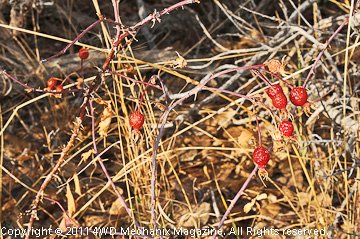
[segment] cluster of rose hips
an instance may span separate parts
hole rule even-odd
[[[62,80],[58,78],[52,77],[48,79],[47,84],[47,89],[51,91],[52,90],[53,90],[56,85],[55,91],[60,93],[64,91],[63,86],[62,84],[57,85],[58,80],[59,81],[62,82]],[[88,49],[84,48],[81,48],[78,54],[81,60],[84,60],[88,58],[89,57],[89,53]]]
[[[287,113],[286,108],[288,101],[286,96],[283,91],[282,87],[278,84],[274,84],[272,85],[268,82],[267,82],[271,87],[267,90],[267,94],[270,98],[274,107],[285,113],[285,118],[287,118]],[[306,90],[302,87],[292,87],[291,85],[287,84],[291,89],[289,98],[292,104],[296,106],[303,106],[306,113],[307,111],[306,107],[309,107],[309,103],[307,102],[308,96]],[[270,158],[270,154],[268,150],[264,148],[261,145],[254,150],[253,157],[254,162],[259,166],[259,174],[267,176],[266,166]],[[140,111],[141,105],[141,101],[140,103],[139,109],[131,114],[129,121],[134,130],[133,131],[134,134],[140,134],[140,129],[144,122],[144,116]],[[290,121],[281,119],[281,122],[278,128],[279,133],[280,132],[281,136],[289,140],[296,140],[293,136],[294,126]],[[282,74],[286,73],[284,68],[284,64],[277,60],[273,60],[267,63],[260,66],[267,66],[271,74],[275,75],[278,73]],[[280,79],[282,78],[276,76]],[[145,93],[146,87],[144,91]]]
[[[63,80],[53,77],[52,77],[48,79],[47,84],[48,87],[46,87],[50,90],[52,90],[56,85],[55,91],[57,92],[61,92],[59,93],[63,92],[63,86],[62,84],[58,85],[57,84],[58,81],[62,81]]]
[[[286,113],[286,107],[288,102],[286,96],[283,91],[282,87],[278,84],[274,84],[267,90],[267,94],[270,98],[274,107]],[[307,112],[309,105],[307,101],[308,97],[306,90],[302,87],[293,87],[289,86],[291,90],[289,97],[291,103],[295,106],[300,106],[304,107],[304,111]],[[270,158],[270,154],[269,151],[261,146],[259,146],[254,150],[253,157],[254,162],[259,166],[259,173],[263,175],[267,175],[266,166]],[[287,120],[283,120],[280,124],[278,129],[281,135],[289,139],[293,139],[293,135],[294,127],[292,123]],[[270,72],[274,74],[281,73],[281,74],[285,72],[283,64],[277,60],[273,60],[266,64],[268,67]]]

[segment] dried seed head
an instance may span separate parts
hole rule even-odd
[[[84,78],[79,77],[78,79],[77,77],[77,88],[79,89],[83,88],[81,87],[84,81]]]
[[[167,110],[166,106],[160,103],[156,103],[155,106],[156,107],[163,111],[166,111]]]
[[[176,52],[178,56],[178,57],[173,63],[173,67],[176,68],[182,68],[186,67],[188,63],[187,63],[186,59],[181,56],[178,52]]]
[[[129,75],[135,75],[136,74],[136,70],[131,64],[127,64],[125,65],[126,71],[125,72]]]
[[[153,84],[157,83],[156,82],[156,77],[151,77],[150,79],[150,83]]]
[[[273,59],[272,61],[271,59],[271,61],[267,63],[268,68],[271,73],[276,74],[282,70],[284,70],[282,63],[278,60]]]

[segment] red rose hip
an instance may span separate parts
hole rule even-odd
[[[301,87],[295,87],[291,90],[290,94],[290,98],[289,96],[291,102],[296,106],[303,106],[307,101],[308,96],[307,93],[305,89]]]
[[[280,85],[278,84],[277,84],[270,86],[270,87],[267,91],[268,96],[272,99],[277,95],[275,94],[282,93],[283,93],[283,91]]]
[[[281,109],[285,109],[287,104],[287,100],[286,96],[282,93],[277,93],[279,94],[276,94],[272,100],[273,106],[277,108],[283,110]]]
[[[265,167],[268,162],[270,158],[270,154],[268,150],[260,146],[254,150],[253,157],[254,162],[261,168],[265,168]]]
[[[87,59],[89,57],[89,53],[88,49],[84,48],[81,48],[79,51],[79,57],[83,60]]]
[[[57,81],[55,77],[52,77],[48,79],[47,84],[48,88],[51,90],[54,88],[57,83]]]
[[[279,126],[279,130],[281,134],[288,137],[292,136],[294,128],[293,124],[289,121],[282,121],[280,125]]]
[[[58,85],[57,87],[56,85],[56,92],[63,92],[63,86],[62,85]]]
[[[134,129],[134,133],[138,134],[139,133],[139,129],[141,128],[144,122],[144,117],[142,113],[138,110],[131,114],[130,119],[130,124]]]

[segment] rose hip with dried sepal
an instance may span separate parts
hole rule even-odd
[[[267,95],[272,99],[277,95],[275,94],[282,93],[283,93],[282,87],[278,84],[277,84],[270,86],[270,87],[267,91]]]
[[[273,105],[274,107],[279,109],[281,110],[286,109],[287,101],[287,100],[286,96],[282,93],[277,93],[279,94],[276,94],[272,100]]]
[[[142,126],[144,122],[144,117],[140,110],[136,110],[138,111],[133,112],[130,117],[130,125],[134,128],[133,133],[135,134],[139,134],[140,132],[139,130]]]
[[[56,85],[56,92],[63,92],[63,86],[62,85],[58,85],[57,87]]]
[[[63,85],[57,85],[55,91],[61,93],[62,93],[64,89],[63,90]],[[62,94],[55,94],[53,95],[57,98],[61,98],[62,96]]]
[[[52,77],[48,79],[47,84],[48,88],[51,90],[56,86],[57,82],[57,81],[55,77]]]
[[[302,87],[295,87],[291,90],[290,94],[290,98],[289,96],[291,102],[296,106],[303,106],[307,101],[308,96],[306,90]]]
[[[89,53],[88,49],[84,48],[81,48],[79,51],[79,57],[83,60],[87,59],[89,57]]]
[[[282,121],[280,125],[279,126],[279,130],[282,135],[289,137],[291,137],[293,133],[294,128],[293,124],[289,121]]]
[[[270,158],[270,154],[268,150],[260,146],[254,150],[253,157],[254,162],[259,166],[259,173],[263,175],[267,175],[266,166]]]

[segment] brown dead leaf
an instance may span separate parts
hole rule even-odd
[[[69,217],[72,217],[72,214],[73,216],[76,210],[76,206],[74,198],[71,191],[70,186],[71,185],[67,184],[67,190],[66,194],[68,209],[68,213]]]
[[[271,194],[268,195],[268,198],[269,202],[272,202],[270,203],[275,202],[277,201],[277,196],[271,193]]]
[[[225,111],[220,114],[215,115],[214,117],[206,121],[210,126],[214,126],[217,127],[221,125],[225,128],[229,125],[231,124],[231,120],[228,120],[232,118],[233,118],[236,113],[236,111],[231,108],[229,108],[229,109]],[[222,124],[226,123],[225,124],[225,125]]]
[[[19,217],[20,214],[21,216],[21,213],[17,205],[17,204],[16,200],[10,197],[6,198],[3,198],[3,204],[1,208],[2,212],[2,223],[9,220],[14,225],[15,225],[20,222],[21,223],[23,223],[24,219],[23,217]]]
[[[103,225],[109,222],[109,216],[106,214],[101,214],[99,215],[86,215],[83,217],[82,218],[84,221],[84,226],[91,227],[95,226],[93,225],[98,225],[103,224]]]
[[[256,201],[254,198],[253,200],[252,200],[245,205],[244,208],[244,212],[247,214],[253,207]]]
[[[330,207],[332,206],[332,202],[331,198],[328,194],[324,193],[321,193],[317,195],[317,199],[321,206],[325,208],[326,207]]]
[[[272,218],[279,213],[282,208],[279,204],[273,203],[272,204],[268,204],[263,208],[261,208],[259,213],[261,214],[259,215],[267,216]]]
[[[11,211],[16,205],[16,200],[10,197],[11,198],[6,199],[6,200],[5,204],[4,202],[1,208],[2,212],[9,211]]]
[[[99,104],[105,105],[106,104],[107,105],[111,103],[112,102],[108,100],[104,100],[100,98],[94,98],[94,101]]]
[[[78,222],[76,220],[72,219],[64,212],[63,214],[63,218],[60,223],[59,228],[64,232],[69,230],[69,227],[76,227],[77,229]]]
[[[75,192],[79,195],[81,196],[82,195],[81,191],[81,187],[79,179],[77,173],[75,172],[73,176],[74,180],[75,188]]]
[[[298,195],[298,200],[300,205],[303,206],[309,205],[310,201],[312,197],[311,194],[310,194],[306,192],[299,192]]]
[[[300,205],[304,206],[305,207],[311,205],[315,207],[317,207],[317,204],[314,198],[310,193],[306,192],[301,192],[297,195],[299,195],[299,198],[298,198]],[[330,196],[328,194],[324,193],[319,193],[317,196],[317,200],[323,208],[324,207],[329,207],[332,205],[332,201]]]
[[[248,203],[244,206],[244,212],[247,213],[251,210],[254,205],[255,205],[256,201],[259,201],[267,198],[267,194],[265,193],[261,193],[263,194],[258,195]]]
[[[229,180],[229,176],[236,167],[236,164],[232,163],[224,163],[215,171],[219,172],[217,176],[217,178],[219,181],[223,181],[225,182]]]
[[[101,137],[105,137],[107,136],[107,132],[109,128],[111,122],[112,116],[112,109],[110,101],[109,103],[108,101],[107,105],[104,110],[101,117],[101,121],[99,124],[99,134]]]
[[[84,160],[85,163],[89,157],[96,152],[94,151],[96,150],[92,149],[82,154],[81,155],[81,159]]]
[[[291,167],[290,169],[290,165],[288,160],[287,158],[283,160],[279,162],[278,161],[276,168],[274,168],[274,170],[277,174],[279,172],[283,175],[276,179],[276,182],[278,182],[287,187],[295,186],[296,184],[296,187],[301,188],[304,186],[304,182],[303,171],[301,166],[298,160],[292,160]],[[293,178],[292,173],[295,173]],[[277,156],[280,154],[278,153],[275,155]],[[294,177],[295,178],[296,181],[294,181]]]
[[[181,150],[179,154],[177,154],[181,162],[192,161],[194,160],[197,154],[197,150],[195,149],[189,149],[191,150],[182,151]]]
[[[216,41],[222,45],[223,47],[234,50],[241,49],[245,49],[254,47],[259,44],[253,39],[255,39],[260,42],[265,42],[265,38],[264,37],[259,31],[255,30],[251,30],[246,33],[250,36],[241,37],[239,41],[235,41],[232,39],[231,41],[226,39],[223,37],[216,38]],[[216,46],[215,45],[215,50],[219,52],[222,52],[220,48]]]
[[[262,194],[257,195],[255,199],[259,201],[260,200],[267,199],[267,194],[266,193],[262,193]]]
[[[253,137],[253,131],[249,130],[244,130],[238,138],[238,142],[239,144],[244,146],[248,144],[249,140]]]
[[[124,216],[128,214],[127,213],[124,206],[123,205],[120,199],[121,198],[117,198],[112,204],[110,209],[109,212],[110,215]]]
[[[205,135],[199,136],[193,135],[189,135],[189,137],[185,137],[184,139],[184,143],[187,145],[195,146],[199,146],[208,147],[212,145],[213,140],[207,136]]]
[[[206,202],[203,202],[197,209],[194,213],[190,214],[191,213],[187,213],[182,216],[179,221],[179,225],[185,227],[191,227],[198,226],[206,224],[210,216],[210,204]]]
[[[69,229],[66,229],[72,225],[72,222],[65,212],[63,214],[63,218],[60,223],[59,227],[62,231],[66,231]]]
[[[70,162],[66,164],[62,167],[62,172],[64,177],[69,178],[73,176],[73,175],[76,171],[77,166],[76,165],[72,160],[71,162]]]
[[[228,129],[223,133],[223,137],[228,139],[231,141],[235,140],[242,146],[247,146],[248,144],[248,143],[253,136],[255,136],[253,131],[245,128],[241,126],[236,126]]]
[[[31,144],[28,140],[24,140],[24,139],[13,134],[5,134],[5,138],[4,155],[7,157],[12,158],[18,161],[24,162],[33,158],[33,151],[31,148]],[[17,143],[12,143],[15,142]]]
[[[77,79],[77,87],[76,85],[77,89],[81,89],[82,87],[82,83],[83,85],[84,79],[80,77],[78,78]]]

